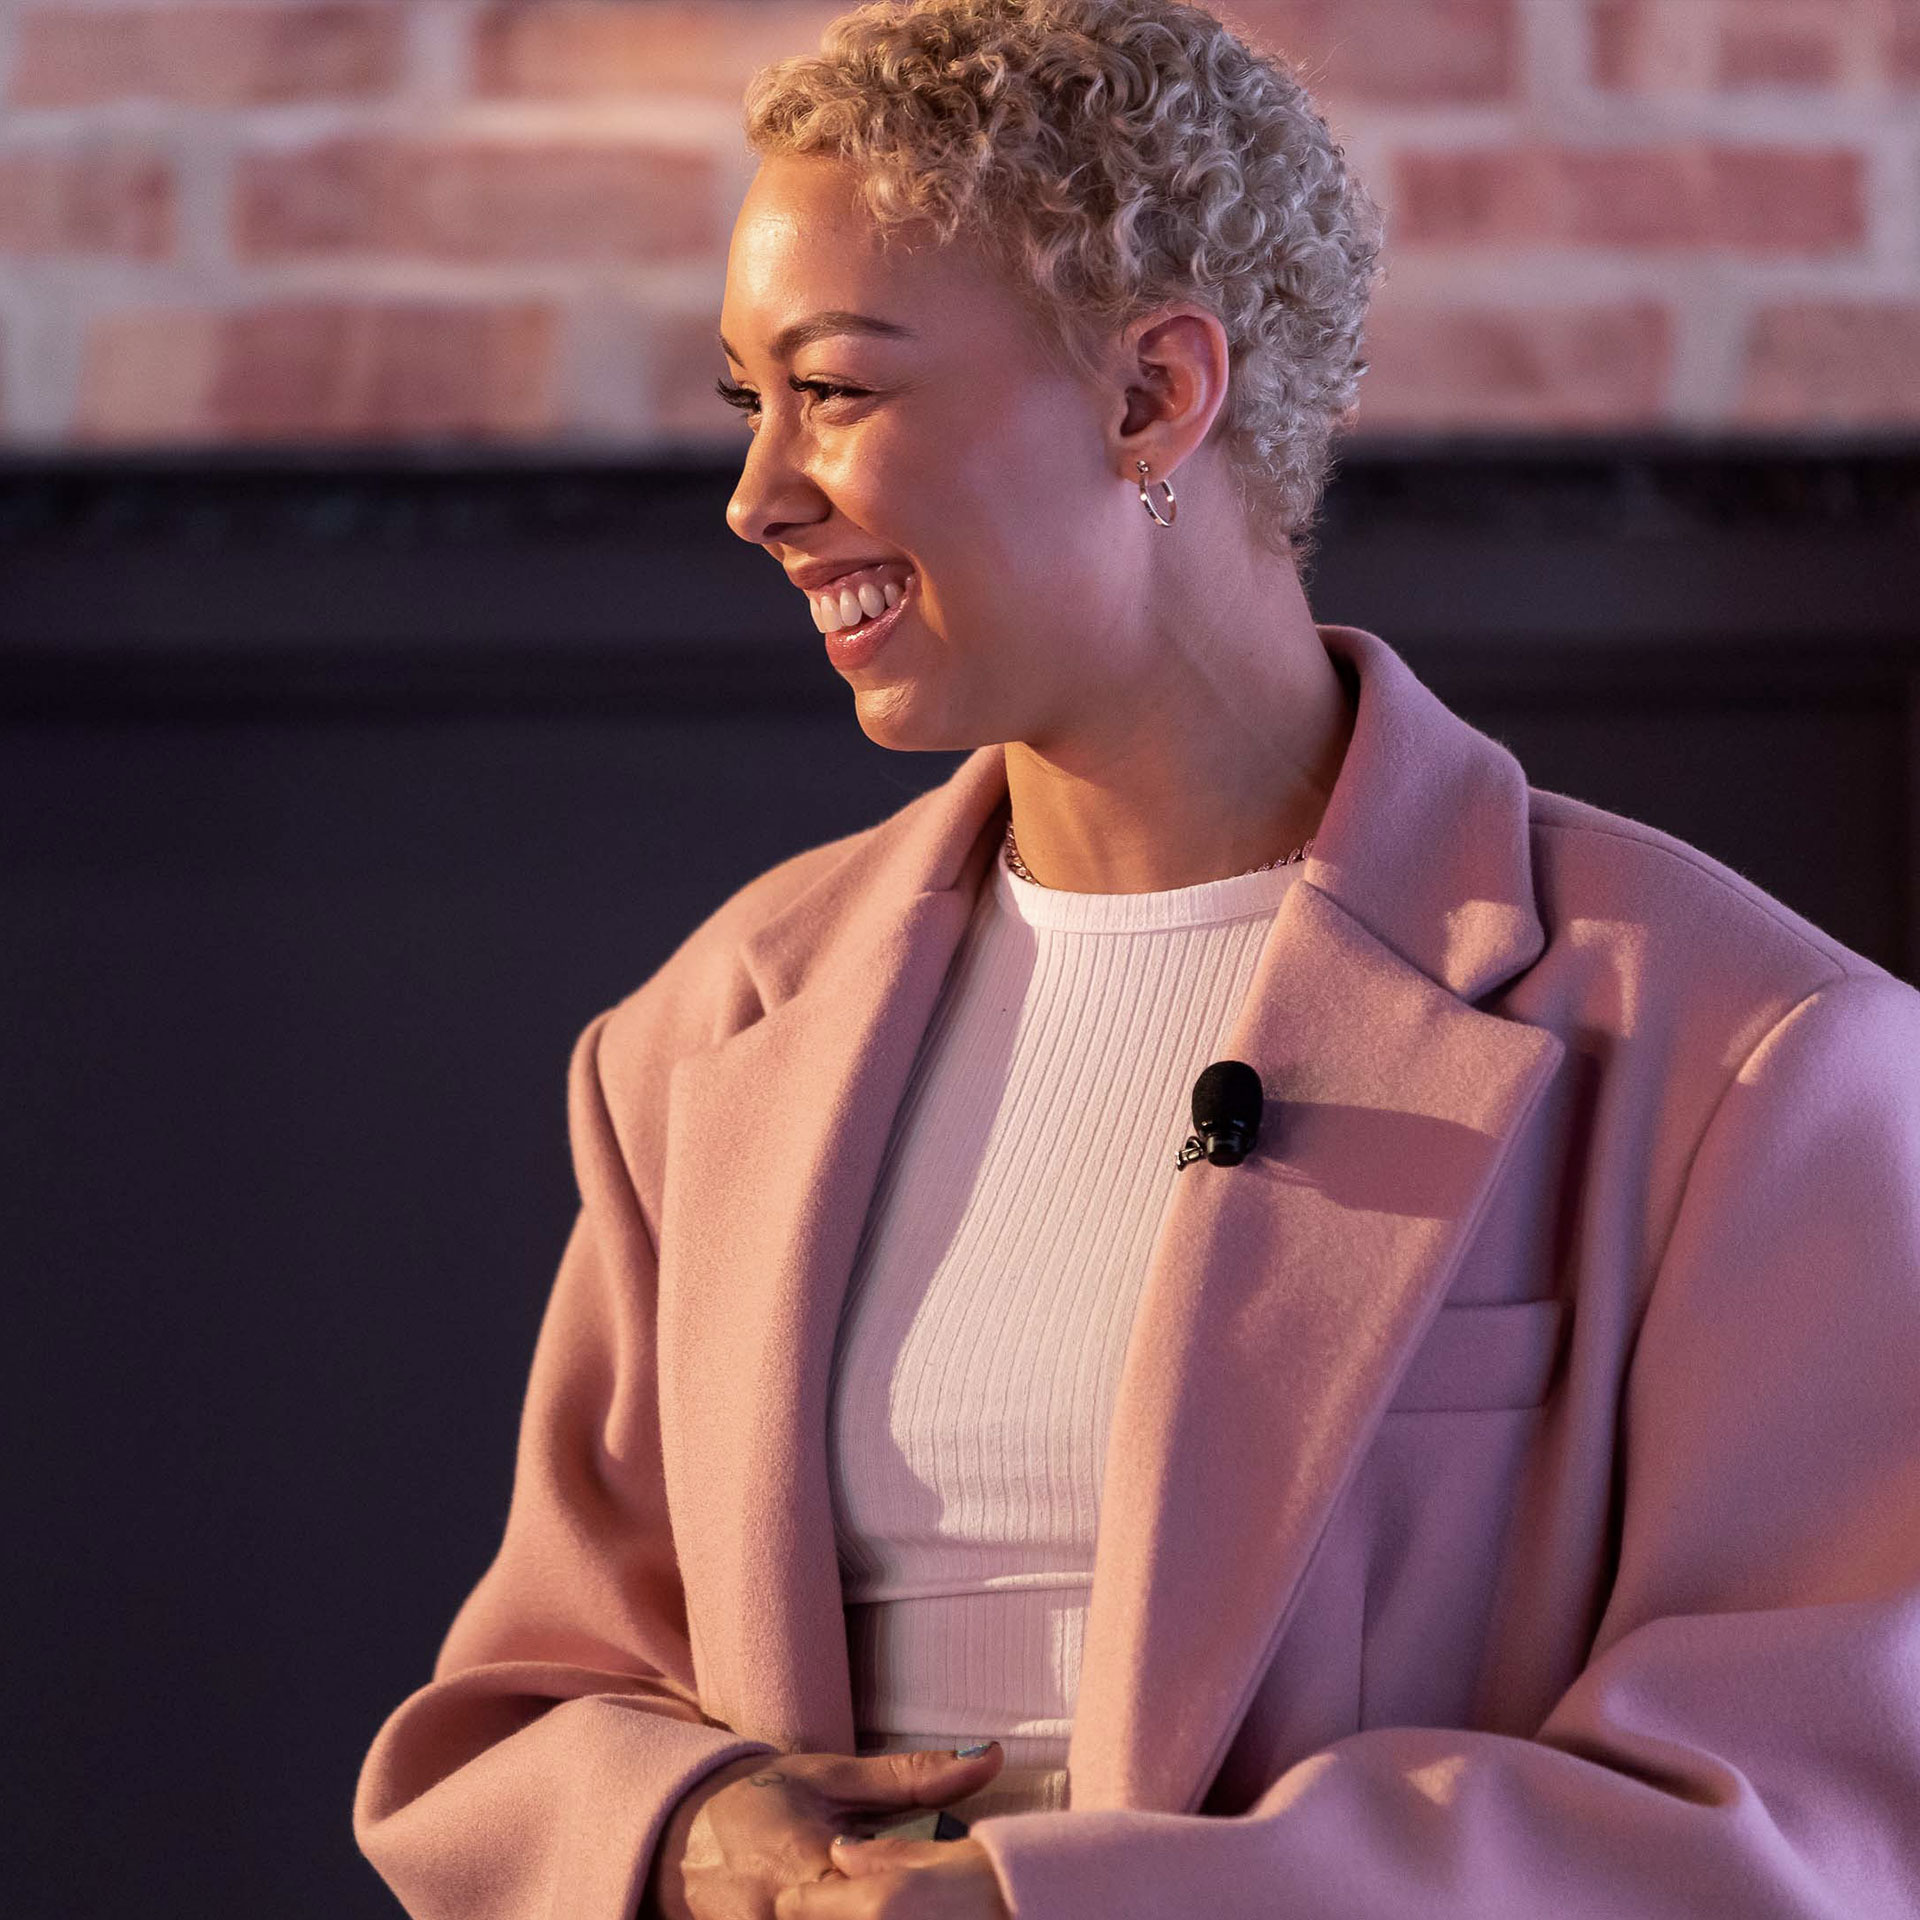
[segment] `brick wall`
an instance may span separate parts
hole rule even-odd
[[[736,440],[742,429],[710,393],[727,230],[752,167],[739,133],[739,90],[754,65],[812,44],[837,5],[785,0],[0,0],[0,438],[16,446],[408,437],[558,438],[635,447]],[[1389,275],[1375,306],[1361,430],[1608,427],[1856,429],[1920,422],[1920,0],[1243,0],[1222,10],[1254,38],[1294,53],[1389,219]]]

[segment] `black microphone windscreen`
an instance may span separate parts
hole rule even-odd
[[[1193,1126],[1203,1135],[1227,1127],[1257,1128],[1263,1101],[1263,1088],[1257,1072],[1248,1064],[1234,1059],[1212,1062],[1197,1076],[1192,1095]]]

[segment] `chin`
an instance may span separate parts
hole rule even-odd
[[[972,732],[956,725],[952,718],[932,711],[932,703],[916,698],[912,682],[905,681],[854,689],[856,716],[863,732],[874,744],[890,750],[904,752],[969,751],[983,743]]]

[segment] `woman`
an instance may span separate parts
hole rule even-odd
[[[1294,78],[1176,0],[929,0],[844,16],[815,57],[758,76],[748,126],[762,162],[735,229],[722,317],[729,397],[754,429],[729,521],[794,578],[870,738],[900,750],[974,748],[951,779],[872,829],[794,857],[742,889],[578,1041],[568,1084],[580,1209],[534,1356],[506,1537],[422,1688],[378,1734],[355,1806],[360,1843],[415,1915],[1123,1920],[1130,1916],[1894,1916],[1920,1901],[1920,995],[1671,837],[1529,786],[1510,755],[1438,704],[1378,637],[1312,621],[1298,581],[1335,427],[1352,407],[1378,218]],[[1197,1071],[1227,1057],[1257,1071],[1266,1104],[1244,1159],[1180,1152]],[[857,1836],[935,1806],[972,1822],[964,1839]]]

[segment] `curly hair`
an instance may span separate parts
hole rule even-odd
[[[1211,13],[1178,0],[873,0],[831,21],[817,51],[760,68],[745,90],[747,146],[760,156],[823,155],[855,163],[865,204],[881,232],[924,222],[942,244],[964,234],[1009,278],[1057,365],[1091,379],[1124,324],[1171,301],[1196,302],[1220,319],[1229,346],[1229,389],[1209,437],[1219,437],[1251,531],[1264,547],[1306,563],[1336,432],[1356,405],[1362,333],[1381,246],[1383,219],[1287,61],[1254,50]]]

